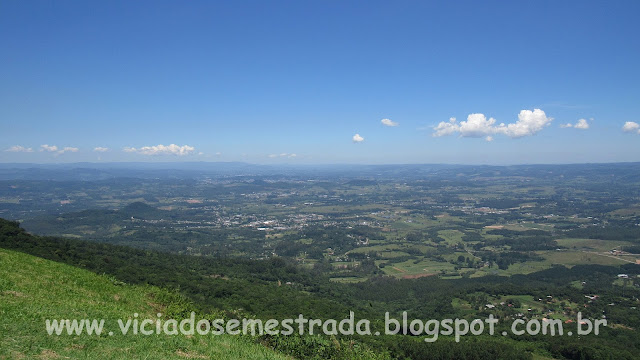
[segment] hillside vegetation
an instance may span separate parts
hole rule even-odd
[[[153,286],[127,285],[108,276],[100,275],[67,265],[0,248],[0,359],[40,358],[45,359],[67,358],[100,359],[285,359],[286,357],[246,338],[235,336],[181,336],[156,335],[146,336],[123,335],[116,331],[112,337],[104,333],[100,335],[48,335],[45,328],[45,319],[106,319],[105,329],[110,324],[113,331],[116,319],[126,320],[138,313],[140,318],[154,318],[159,311],[166,317],[178,317],[189,311],[190,304],[181,296]]]
[[[20,228],[18,223],[0,219],[0,244],[1,252],[0,293],[11,300],[0,305],[2,338],[0,356],[13,359],[22,353],[29,357],[57,355],[75,358],[148,358],[243,358],[277,356],[266,347],[299,359],[530,359],[534,357],[577,359],[634,359],[640,345],[635,328],[640,328],[639,293],[635,285],[619,281],[617,274],[624,272],[634,279],[640,274],[640,268],[633,264],[616,267],[597,265],[558,266],[526,275],[453,279],[433,277],[402,279],[386,276],[354,284],[336,284],[313,270],[305,270],[279,258],[256,260],[185,256],[79,240],[31,235]],[[441,336],[436,342],[425,343],[422,336],[264,336],[252,338],[139,336],[67,337],[48,336],[44,330],[44,318],[129,318],[137,311],[141,318],[153,317],[160,309],[167,317],[182,318],[193,309],[200,318],[242,318],[281,319],[304,314],[307,318],[342,319],[350,308],[361,318],[372,319],[374,328],[382,330],[382,315],[387,310],[397,318],[402,311],[408,311],[410,318],[429,319],[486,317],[491,313],[501,320],[497,333],[508,330],[510,322],[522,312],[529,319],[548,317],[570,320],[578,310],[588,318],[606,317],[611,325],[598,336],[573,337],[525,336],[468,336],[455,343],[453,336]],[[42,268],[43,264],[65,271]],[[40,258],[10,252],[20,251]],[[46,259],[66,264],[50,263]],[[487,303],[495,307],[490,312]]]

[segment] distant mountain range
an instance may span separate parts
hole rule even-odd
[[[402,177],[408,179],[427,176],[457,176],[461,175],[482,176],[545,176],[552,175],[576,176],[580,174],[597,173],[601,174],[612,173],[627,173],[640,174],[640,163],[619,163],[548,165],[517,165],[503,166],[481,165],[429,164],[402,164],[380,165],[343,164],[325,165],[262,165],[239,162],[127,162],[97,163],[84,162],[78,163],[43,164],[15,163],[0,163],[0,180],[43,180],[66,181],[92,181],[119,178],[174,178],[179,179],[205,177],[262,176],[340,177],[353,178],[395,178]]]

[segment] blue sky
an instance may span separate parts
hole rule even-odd
[[[0,3],[0,162],[155,161],[245,161],[255,163],[440,163],[493,164],[640,161],[639,105],[640,101],[640,1],[537,1],[430,1],[6,1]]]

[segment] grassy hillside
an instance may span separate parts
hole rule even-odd
[[[126,285],[110,277],[97,275],[88,271],[21,253],[0,249],[0,359],[40,358],[47,359],[63,358],[158,359],[284,359],[285,357],[246,338],[230,336],[177,336],[157,335],[147,336],[121,335],[115,320],[132,318],[134,313],[139,313],[139,318],[155,319],[158,311],[168,316],[178,316],[186,312],[188,303],[179,296],[155,287]],[[105,318],[105,330],[113,330],[114,336],[109,336],[107,331],[100,336],[48,335],[45,328],[45,319],[77,319]]]

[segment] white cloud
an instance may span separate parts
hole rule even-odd
[[[436,137],[451,135],[455,133],[459,133],[461,137],[483,137],[498,134],[506,135],[512,138],[517,138],[534,135],[550,124],[553,119],[546,116],[546,114],[541,109],[523,110],[518,114],[518,122],[507,124],[502,123],[496,126],[496,120],[492,118],[487,119],[485,115],[480,113],[472,114],[468,115],[467,120],[458,123],[455,118],[450,118],[449,122],[441,122],[433,128],[434,132],[432,135]]]
[[[480,137],[495,133],[494,126],[493,126],[497,121],[493,118],[486,119],[485,115],[479,113],[467,115],[467,121],[460,121],[459,131],[462,137]]]
[[[391,127],[394,127],[399,125],[399,123],[393,121],[385,118],[386,119],[382,119],[381,122],[383,125]]]
[[[65,147],[57,153],[62,154],[66,152],[78,152],[79,150],[79,148],[73,147]]]
[[[590,125],[586,119],[579,119],[577,123],[574,126],[574,128],[578,129],[582,129],[584,130],[589,129]]]
[[[466,121],[457,122],[456,118],[453,117],[449,119],[449,122],[440,122],[434,129],[433,136],[437,137],[451,135],[457,132],[463,137],[482,137],[497,133],[494,125],[497,121],[493,118],[487,119],[484,114],[477,113],[475,114],[469,114]]]
[[[533,111],[529,110],[523,110],[519,113],[517,122],[505,125],[501,123],[497,132],[502,133],[513,138],[517,138],[534,135],[546,127],[550,125],[554,118],[547,117],[545,113],[540,109],[534,109]]]
[[[640,124],[639,124],[635,122],[628,121],[623,125],[622,130],[625,132],[636,132],[636,130],[639,135],[640,133]]]
[[[40,146],[40,151],[42,152],[44,151],[54,153],[57,155],[65,154],[63,153],[67,152],[78,152],[80,148],[74,147],[65,147],[61,149],[57,147],[58,146],[45,144]]]
[[[353,142],[355,143],[359,143],[364,141],[364,138],[358,134],[356,133],[352,138]]]
[[[298,156],[297,154],[293,153],[282,153],[280,154],[272,154],[266,155],[270,158],[279,158],[277,157],[284,158],[294,158]]]
[[[495,139],[491,136],[488,136],[484,139],[488,142],[491,142]]]
[[[145,155],[173,155],[182,156],[191,154],[195,151],[195,147],[187,145],[180,146],[175,144],[165,145],[160,144],[155,146],[147,146],[139,148],[129,147],[122,148],[124,152],[138,153]]]
[[[590,125],[588,121],[586,119],[582,118],[583,119],[580,119],[574,124],[569,123],[560,125],[561,128],[572,128],[584,130],[589,129]],[[590,119],[593,120],[593,118]]]
[[[58,150],[58,147],[54,145],[55,146],[51,146],[47,144],[45,144],[40,146],[40,151],[55,152],[59,151]]]
[[[29,153],[34,151],[33,150],[32,148],[28,148],[18,145],[14,145],[16,146],[11,146],[11,147],[5,150],[5,151],[10,152],[25,152]]]
[[[456,119],[455,117],[451,117],[448,122],[440,122],[437,126],[433,128],[435,132],[433,134],[434,138],[435,137],[447,136],[459,131],[459,127],[457,123],[456,124]]]
[[[96,147],[92,150],[95,152],[105,152],[109,151],[109,148],[105,147]]]

